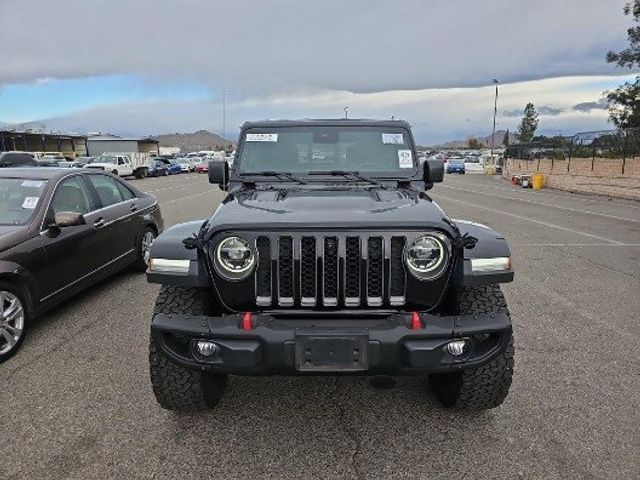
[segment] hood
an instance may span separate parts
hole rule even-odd
[[[28,227],[26,226],[0,225],[0,252],[4,251],[22,242],[27,239],[28,233]]]
[[[302,228],[345,228],[382,229],[409,228],[438,228],[451,231],[450,221],[442,209],[424,193],[409,189],[380,189],[376,188],[326,189],[297,188],[274,190],[243,190],[231,193],[223,202],[213,215],[211,224],[215,230],[241,229]]]

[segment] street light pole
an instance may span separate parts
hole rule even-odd
[[[498,83],[499,83],[497,79],[493,79],[492,81],[495,85],[495,96],[494,107],[493,124],[491,142],[491,162],[494,162],[494,157],[493,157],[495,145],[495,136],[496,120],[497,112],[498,90]]]
[[[227,94],[223,92],[223,110],[222,114],[223,118],[222,120],[223,126],[223,133],[222,137],[226,142],[226,98]]]
[[[345,117],[343,118],[348,119],[348,112],[349,108],[347,105],[345,108],[344,106]]]

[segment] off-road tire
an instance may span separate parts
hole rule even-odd
[[[466,369],[459,372],[435,374],[430,376],[432,390],[436,397],[445,407],[460,410],[478,411],[494,408],[502,404],[508,394],[512,381],[514,362],[514,350],[512,335],[505,350],[490,362],[475,368]],[[471,287],[463,287],[456,293],[459,314],[497,313],[509,313],[506,301],[499,285],[483,285]]]
[[[166,356],[151,337],[149,351],[150,374],[153,391],[158,402],[165,409],[176,411],[195,411],[213,408],[220,400],[224,391],[228,376],[220,374],[187,368],[174,362]],[[197,315],[209,314],[211,307],[206,298],[206,294],[202,289],[168,285],[163,285],[157,298],[154,313],[181,313]]]

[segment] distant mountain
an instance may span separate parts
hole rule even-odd
[[[211,150],[222,147],[229,144],[235,144],[235,142],[225,140],[216,134],[203,129],[193,133],[183,133],[163,134],[151,138],[158,140],[160,146],[173,147],[180,147],[182,152],[187,152],[203,150]]]
[[[446,148],[457,149],[466,148],[468,145],[468,139],[463,140],[452,140],[438,145],[434,145],[433,148]],[[495,132],[495,139],[494,146],[497,148],[502,146],[504,141],[506,130],[499,130]],[[491,134],[485,137],[477,137],[476,140],[483,146],[489,148],[491,147],[491,140],[492,136]],[[509,134],[509,144],[517,143],[520,140],[518,135],[510,131]]]

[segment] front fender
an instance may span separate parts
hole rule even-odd
[[[152,283],[199,287],[206,287],[211,284],[204,259],[196,248],[189,249],[183,244],[183,240],[198,234],[205,220],[196,220],[175,225],[167,229],[154,240],[150,253],[150,266],[146,273],[148,282]],[[153,259],[180,260],[189,260],[188,272],[169,272],[153,271]]]
[[[39,298],[39,292],[37,283],[30,272],[18,264],[10,261],[2,260],[0,263],[0,281],[5,280],[11,282],[18,282],[26,288],[29,299],[28,298],[33,313],[33,308],[36,306],[33,300]]]
[[[467,248],[463,249],[463,260],[456,274],[456,283],[466,286],[501,283],[507,283],[513,281],[514,275],[512,268],[502,270],[490,271],[475,271],[472,267],[472,260],[481,259],[510,258],[511,254],[510,249],[506,240],[502,235],[485,225],[474,222],[462,220],[453,220],[459,230],[461,235],[467,234],[474,237],[478,240],[474,248]]]

